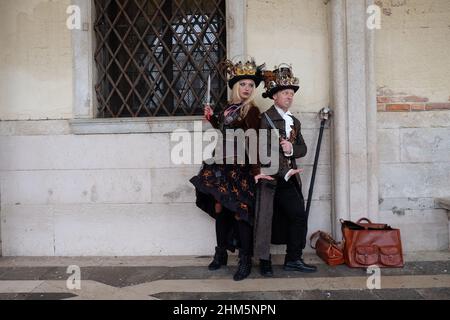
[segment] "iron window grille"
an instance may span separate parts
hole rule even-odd
[[[96,16],[94,27],[96,39],[96,47],[94,58],[98,72],[95,89],[98,105],[97,118],[176,116],[200,115],[205,101],[208,75],[211,75],[211,98],[217,109],[225,107],[227,95],[226,80],[224,73],[220,71],[219,63],[226,58],[226,19],[225,0],[94,0]]]

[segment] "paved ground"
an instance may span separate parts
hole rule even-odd
[[[16,300],[29,299],[38,300],[71,299],[85,299],[194,300],[261,300],[268,299],[285,300],[318,299],[329,300],[338,299],[367,300],[390,299],[439,299],[450,300],[450,252],[417,252],[405,256],[406,264],[403,269],[381,269],[380,289],[367,289],[368,278],[372,276],[363,269],[351,269],[345,266],[330,267],[324,264],[314,255],[305,256],[305,261],[318,265],[318,273],[310,274],[284,271],[281,267],[283,256],[274,256],[274,267],[275,277],[269,279],[260,277],[257,265],[248,279],[237,283],[231,279],[236,267],[237,257],[231,256],[229,260],[230,265],[214,272],[208,271],[206,267],[212,257],[175,257],[65,258],[0,258],[0,300]],[[68,288],[67,279],[72,275],[67,272],[70,265],[79,266],[81,290]]]

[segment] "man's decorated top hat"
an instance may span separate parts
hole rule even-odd
[[[264,71],[263,74],[265,85],[265,90],[267,91],[262,94],[263,98],[268,98],[273,99],[273,96],[276,92],[287,89],[291,89],[297,92],[299,88],[299,79],[293,75],[292,66],[283,63],[275,67],[273,71]]]
[[[259,86],[259,85],[263,80],[262,72],[265,66],[265,64],[257,66],[254,59],[250,57],[246,62],[242,62],[242,60],[235,62],[231,60],[225,60],[222,64],[228,77],[228,85],[231,90],[236,82],[245,79],[252,79],[255,83],[255,88]],[[237,60],[236,58],[232,60]]]

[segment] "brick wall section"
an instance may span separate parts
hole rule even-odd
[[[432,102],[427,98],[413,95],[409,95],[404,93],[395,93],[388,89],[382,87],[378,88],[377,103],[377,110],[380,112],[414,112],[421,111],[444,110],[450,110],[450,96],[448,102]]]

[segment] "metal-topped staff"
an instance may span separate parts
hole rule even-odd
[[[321,143],[323,135],[325,124],[330,118],[332,116],[332,112],[330,108],[328,107],[324,107],[326,108],[322,108],[319,112],[319,116],[321,120],[321,123],[319,135],[316,151],[311,179],[308,195],[306,210],[306,216],[310,215],[309,214],[312,198],[313,190],[317,168],[320,151]]]

